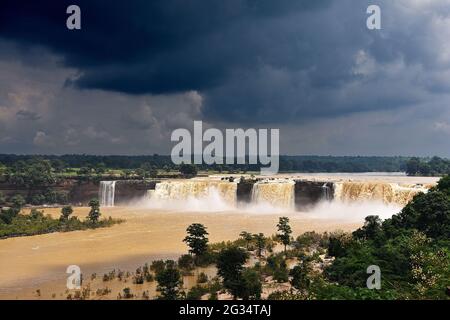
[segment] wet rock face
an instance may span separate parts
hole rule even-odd
[[[246,181],[242,181],[237,184],[237,199],[238,203],[240,202],[247,203],[251,202],[253,185],[254,185],[255,181],[249,180],[244,180]]]
[[[157,181],[126,180],[121,180],[116,182],[115,199],[115,204],[125,203],[135,199],[145,197],[147,190],[154,189]],[[64,183],[64,188],[68,193],[68,201],[73,205],[87,205],[91,199],[99,197],[99,193],[100,187],[99,182],[89,181],[79,181],[74,180]]]
[[[138,199],[144,198],[149,190],[154,190],[157,182],[160,181],[153,181],[131,180],[125,180],[121,181],[117,181],[115,191],[115,205],[122,204]]]
[[[333,200],[333,196],[334,190],[333,183],[329,182],[295,180],[294,194],[295,210],[306,210],[323,200]],[[237,198],[238,202],[243,202],[248,203],[252,201],[252,191],[256,181],[246,180],[237,184]]]
[[[70,185],[70,190],[68,196],[69,203],[73,205],[87,205],[90,200],[94,198],[98,198],[99,190],[99,184],[94,182],[90,181],[88,182],[80,182],[74,183],[71,187]]]
[[[301,211],[309,208],[313,206],[319,202],[323,200],[332,200],[333,194],[333,184],[324,182],[312,181],[308,181],[298,180],[295,184],[295,205],[296,209]]]

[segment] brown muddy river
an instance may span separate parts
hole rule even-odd
[[[136,267],[156,259],[174,259],[188,251],[182,240],[185,236],[185,231],[188,225],[195,222],[201,223],[208,227],[210,243],[239,238],[239,233],[244,230],[254,233],[261,232],[267,235],[275,234],[278,218],[286,213],[261,214],[235,211],[231,212],[200,213],[172,211],[127,207],[102,208],[103,216],[126,219],[125,223],[102,229],[49,234],[0,240],[0,299],[8,299],[65,298],[66,281],[67,277],[66,268],[70,265],[78,265],[86,276],[96,272],[99,276],[114,269],[134,271]],[[317,231],[352,230],[359,227],[361,223],[308,218],[300,213],[290,213],[290,218],[294,236],[306,231]],[[74,214],[84,218],[90,209],[77,207]],[[59,216],[59,209],[45,209],[45,213]],[[35,293],[39,288],[41,295]]]

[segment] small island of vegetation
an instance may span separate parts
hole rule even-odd
[[[20,196],[16,196],[12,198],[13,206],[9,208],[2,208],[0,212],[0,239],[5,238],[21,236],[28,236],[47,233],[58,232],[65,232],[78,230],[93,229],[103,227],[108,227],[118,223],[122,223],[124,220],[108,218],[100,219],[101,215],[99,201],[96,199],[92,199],[89,204],[91,210],[85,220],[80,220],[77,216],[72,216],[73,210],[71,206],[64,206],[61,210],[61,216],[58,218],[54,218],[50,215],[45,215],[44,211],[34,208],[31,209],[29,214],[25,214],[21,213],[25,200]]]

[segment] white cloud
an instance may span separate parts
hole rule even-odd
[[[41,131],[37,131],[33,139],[33,144],[38,147],[48,147],[53,145],[53,142],[50,136],[48,136],[45,132]]]

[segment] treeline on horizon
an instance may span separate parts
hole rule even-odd
[[[417,157],[413,157],[407,162],[406,167],[406,173],[412,176],[416,175],[421,176],[434,176],[446,174],[450,174],[450,160],[437,157],[434,157],[428,160],[421,159]]]
[[[310,155],[302,156],[285,156],[281,155],[279,172],[345,172],[349,173],[356,172],[405,172],[409,175],[420,175],[425,176],[450,174],[450,160],[438,157],[426,158],[397,156],[393,157],[383,156],[314,156]],[[50,160],[53,167],[62,169],[68,168],[96,167],[100,166],[112,169],[136,169],[150,166],[156,169],[165,170],[179,170],[179,166],[174,165],[169,155],[139,155],[135,156],[117,155],[90,155],[82,154],[54,155],[30,155],[0,154],[0,164],[9,167],[18,162],[38,158]],[[244,171],[260,171],[260,165],[224,164],[209,165],[202,164],[196,166],[198,170],[223,172]]]

